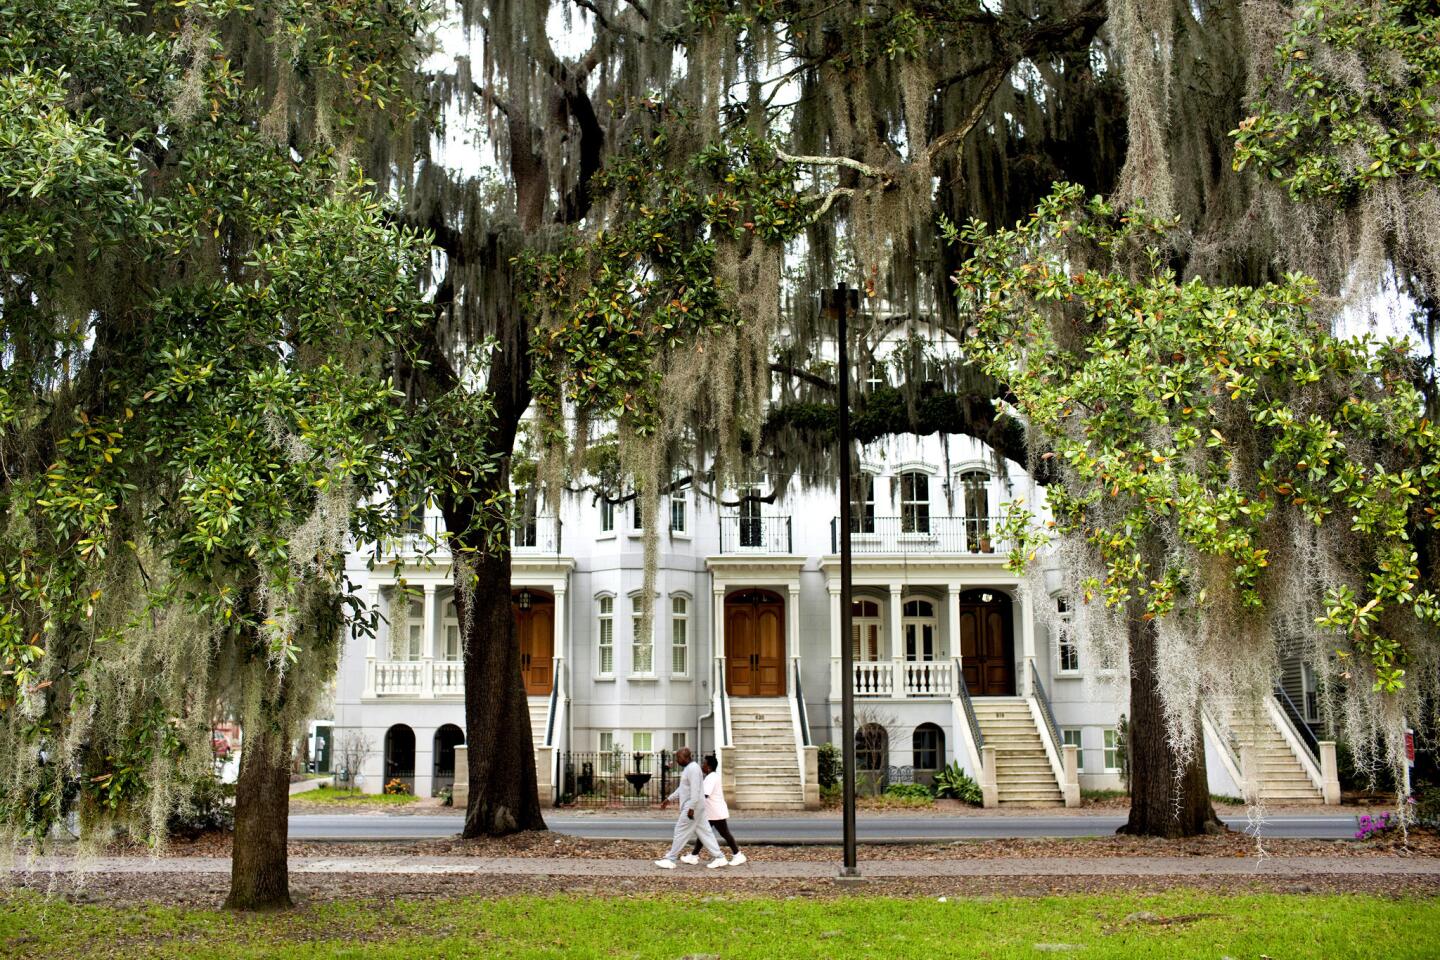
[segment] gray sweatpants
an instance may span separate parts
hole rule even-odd
[[[691,819],[688,809],[682,808],[675,827],[673,843],[665,858],[672,861],[678,861],[680,855],[698,839],[706,851],[713,858],[723,857],[712,828],[702,814],[698,813]]]

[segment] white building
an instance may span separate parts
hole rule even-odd
[[[803,806],[818,802],[816,747],[840,739],[841,647],[836,487],[797,484],[772,506],[749,501],[730,509],[690,488],[663,499],[653,638],[637,636],[643,561],[638,500],[615,504],[576,495],[514,536],[512,608],[517,620],[543,799],[617,799],[663,775],[660,752],[687,745],[719,753],[730,796],[740,806]],[[854,644],[859,766],[880,776],[923,778],[954,761],[981,783],[988,803],[1078,804],[1079,789],[1120,787],[1117,724],[1125,709],[1126,686],[1094,675],[1068,631],[1064,578],[1052,570],[1042,595],[1003,568],[1008,545],[999,541],[996,524],[1013,497],[1044,504],[1029,477],[1014,464],[997,476],[994,456],[969,437],[905,437],[867,447],[862,465],[866,495],[854,518]],[[376,637],[351,639],[342,659],[336,694],[335,741],[359,728],[374,747],[362,769],[369,791],[399,777],[421,796],[440,792],[454,779],[454,747],[463,741],[461,643],[444,545],[427,563],[417,561],[417,540],[355,552],[350,572],[381,611],[390,611],[399,556],[406,584],[420,596]],[[1238,796],[1247,763],[1267,799],[1320,800],[1322,755],[1277,705],[1272,722],[1250,732],[1243,748],[1207,720],[1207,755],[1213,791]]]

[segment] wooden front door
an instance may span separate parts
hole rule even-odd
[[[733,696],[776,697],[786,693],[785,613],[783,601],[776,595],[763,591],[748,591],[727,597],[725,605],[725,646],[727,665],[727,692]]]
[[[990,602],[983,600],[983,592],[973,591],[962,594],[960,600],[960,623],[962,670],[969,693],[973,696],[1011,696],[1015,695],[1014,656],[1011,605],[1008,597],[992,593]]]
[[[531,696],[547,696],[552,692],[553,681],[554,605],[550,598],[537,597],[532,593],[530,609],[521,609],[517,603],[512,603],[521,658],[521,667],[527,694]]]

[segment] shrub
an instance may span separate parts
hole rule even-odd
[[[956,799],[973,806],[980,806],[983,802],[982,792],[979,786],[964,770],[957,761],[952,761],[950,765],[936,774],[934,778],[934,789],[936,797]]]
[[[843,757],[839,748],[834,743],[826,743],[818,746],[817,757],[817,775],[819,784],[822,789],[835,786],[839,783],[843,774]]]
[[[888,797],[929,801],[934,799],[934,794],[929,786],[916,783],[895,783],[888,786],[884,791],[884,795]]]
[[[1413,816],[1417,825],[1440,829],[1440,786],[1426,782],[1416,784],[1411,800]]]
[[[193,840],[210,831],[228,831],[234,828],[233,802],[235,794],[234,784],[223,783],[218,776],[211,775],[195,783],[187,800],[176,805],[167,818],[166,829],[169,837],[189,840]]]
[[[399,778],[394,778],[385,784],[384,793],[388,795],[409,795],[411,791],[410,785],[405,781]]]

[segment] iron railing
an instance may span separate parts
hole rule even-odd
[[[981,751],[984,745],[984,739],[962,671],[958,657],[955,661],[955,688],[959,695],[966,719],[977,754]]]
[[[561,683],[561,659],[557,657],[554,663],[552,686],[548,708],[545,736],[543,743],[547,746],[554,746],[554,727],[556,719]]]
[[[412,557],[449,557],[450,549],[443,518],[438,516],[426,516],[415,521],[406,532],[375,544],[374,553],[376,560],[397,556]],[[517,521],[511,532],[510,545],[513,553],[524,555],[559,555],[562,544],[562,522],[553,515],[538,515]]]
[[[1318,741],[1314,733],[1305,722],[1293,701],[1283,687],[1277,684],[1274,689],[1275,699],[1309,753],[1318,770],[1320,763],[1320,753]]]
[[[996,529],[1001,522],[1001,517],[887,516],[883,517],[851,517],[851,549],[854,554],[967,554],[981,556],[1007,553],[1011,545],[999,538]],[[831,523],[831,553],[839,551],[840,520],[836,516]]]
[[[802,687],[800,663],[797,659],[794,663],[794,696],[796,701],[802,742],[802,747],[811,745],[811,738]]]
[[[1052,744],[1058,754],[1061,749],[1061,740],[1058,727],[1048,695],[1040,679],[1035,663],[1031,660],[1028,665],[1033,694],[1040,706],[1042,715],[1049,733]]]
[[[746,553],[792,553],[793,543],[791,516],[785,515],[763,515],[759,516],[728,515],[719,517],[720,531],[720,550],[721,554]]]
[[[604,752],[566,752],[561,755],[562,782],[560,788],[560,802],[567,805],[617,808],[650,806],[666,798],[679,783],[679,772],[672,768],[673,756],[669,751],[631,752],[617,750]]]

